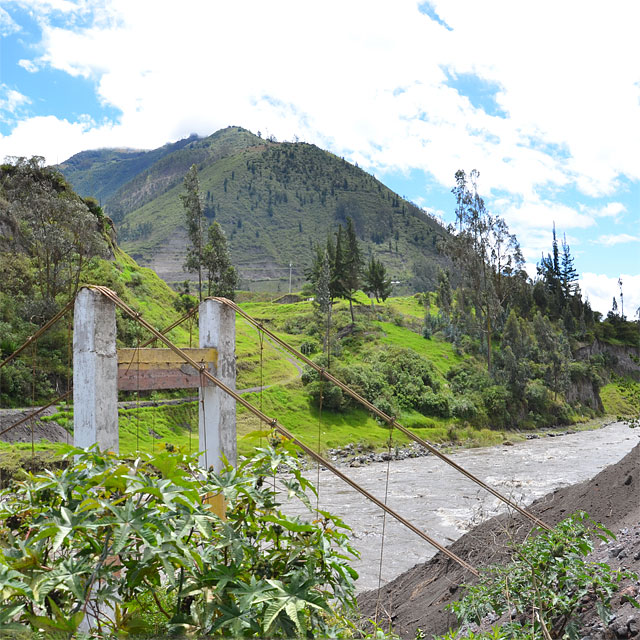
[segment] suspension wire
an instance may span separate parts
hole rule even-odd
[[[0,369],[10,362],[16,357],[34,341],[36,340],[60,319],[69,309],[73,307],[75,300],[72,300],[60,311],[51,319],[31,336],[29,336],[25,342],[7,358],[0,363]]]
[[[189,319],[198,312],[198,307],[196,306],[189,311],[189,312],[182,316],[171,324],[160,331],[161,334],[166,334],[181,324],[185,321]],[[152,343],[157,341],[157,338],[154,336],[149,339],[141,344],[140,343],[140,348],[144,348],[148,346]]]
[[[203,430],[202,428],[205,462],[205,469],[209,470],[208,457],[206,411],[206,405],[204,396],[205,392],[204,379],[206,377],[212,377],[210,373],[206,369],[205,365],[197,366],[195,367],[200,370],[200,400],[202,408],[202,416]],[[200,442],[199,447],[200,449]]]
[[[32,406],[35,406],[35,389],[36,369],[37,347],[37,339],[32,344],[32,356],[33,360],[32,365]],[[30,421],[31,433],[31,443],[32,465],[35,455],[34,432],[34,422],[33,415]]]
[[[71,392],[71,376],[73,355],[72,350],[72,332],[71,319],[69,315],[67,315],[67,368],[66,385],[67,397]],[[66,444],[70,445],[70,438],[69,429],[65,426],[66,436]]]
[[[136,350],[137,370],[136,374],[137,378],[136,401],[136,453],[140,452],[139,443],[140,413],[140,328],[136,326],[136,339],[137,343]]]
[[[376,605],[374,617],[374,621],[377,625],[381,594],[383,562],[384,547],[386,526],[386,512],[383,512],[383,518],[381,540],[378,579],[378,592],[376,601]],[[391,428],[388,441],[388,450],[386,476],[385,491],[384,503],[387,504],[388,496],[390,474],[391,448],[393,436],[393,424]]]
[[[263,363],[264,341],[264,334],[261,328],[259,328],[258,332],[260,347],[260,381],[259,400],[260,410],[263,411]],[[259,420],[259,433],[260,431],[259,442],[261,448],[262,446],[262,429]]]
[[[324,384],[324,380],[321,379],[320,396],[319,400],[318,423],[317,450],[319,455],[321,455],[321,435],[322,413],[323,406]],[[316,511],[319,511],[320,483],[320,462],[318,459],[317,464],[316,493]]]
[[[391,426],[396,428],[444,462],[493,495],[505,504],[521,514],[543,529],[549,530],[552,528],[536,516],[524,509],[514,502],[459,465],[428,442],[405,427],[394,418],[386,414],[327,371],[299,352],[267,329],[264,329],[266,335],[279,344],[297,358],[318,372],[322,377],[336,385],[375,415]],[[235,303],[225,298],[215,297],[213,299],[228,306],[233,309],[242,317],[256,327],[258,323]]]
[[[473,575],[479,576],[478,571],[471,565],[429,536],[408,520],[386,505],[356,482],[342,472],[330,462],[299,440],[275,419],[266,415],[232,389],[219,380],[209,372],[204,364],[200,364],[179,348],[147,322],[141,315],[131,309],[112,291],[105,287],[90,284],[91,289],[101,293],[137,321],[186,362],[199,371],[201,376],[206,378],[225,393],[229,395],[286,439],[289,440],[316,461],[320,462],[335,475],[413,532]],[[213,298],[219,301],[230,302],[225,299]]]

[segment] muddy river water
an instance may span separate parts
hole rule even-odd
[[[618,461],[639,442],[638,433],[621,423],[615,423],[597,430],[524,441],[510,446],[458,450],[450,455],[457,463],[514,501],[524,506],[554,489],[590,479],[605,467]],[[440,543],[448,545],[481,521],[501,511],[502,503],[433,455],[390,462],[387,504]],[[352,543],[362,556],[352,563],[359,574],[356,590],[361,591],[377,588],[379,581],[383,518],[383,512],[327,470],[321,469],[319,506],[341,517],[352,529]],[[381,584],[388,582],[409,568],[430,558],[436,552],[426,542],[387,515],[385,529]],[[388,463],[375,463],[364,467],[342,469],[348,475],[381,500],[384,500]],[[285,512],[305,516],[304,508],[286,506]],[[309,478],[316,483],[317,471],[308,471]]]

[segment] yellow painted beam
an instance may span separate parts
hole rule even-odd
[[[141,370],[160,369],[178,369],[182,370],[185,366],[192,370],[194,369],[189,365],[177,354],[170,349],[165,349],[143,348],[139,349],[133,348],[125,348],[121,349],[117,349],[118,367],[140,368]],[[216,348],[207,348],[203,349],[191,348],[181,349],[194,360],[200,363],[210,364],[209,363],[217,364],[218,355]]]

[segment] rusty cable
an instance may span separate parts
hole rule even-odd
[[[429,536],[394,510],[386,505],[312,449],[300,441],[274,418],[270,418],[214,376],[207,370],[201,370],[199,364],[158,331],[138,314],[132,310],[112,291],[105,287],[94,285],[88,287],[102,294],[113,302],[127,314],[137,319],[139,323],[159,339],[170,349],[194,368],[200,371],[200,375],[206,378],[267,424],[310,456],[354,489],[449,558],[477,577],[479,572],[471,565]],[[212,298],[219,301],[227,299]]]
[[[75,300],[72,300],[60,311],[56,315],[25,341],[22,345],[3,361],[0,364],[0,369],[10,362],[32,343],[36,340],[60,319],[69,309],[73,307]]]
[[[421,445],[440,459],[493,495],[508,506],[514,509],[540,527],[550,531],[550,526],[531,513],[524,509],[514,502],[459,465],[432,445],[402,425],[394,418],[389,416],[331,374],[282,340],[263,326],[264,333],[297,358],[318,372],[322,377],[336,385],[354,399],[392,427],[395,427],[412,440]],[[213,299],[232,308],[247,321],[257,327],[256,321],[247,314],[235,303],[225,298],[215,297]]]
[[[65,393],[59,397],[53,400],[46,405],[29,414],[7,428],[0,432],[0,437],[6,433],[14,428],[35,417],[47,409],[55,404],[64,400],[73,392],[70,390]]]

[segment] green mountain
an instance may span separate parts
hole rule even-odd
[[[434,288],[439,265],[448,266],[448,260],[438,252],[438,242],[448,234],[439,222],[358,167],[312,144],[266,141],[239,127],[228,127],[202,140],[194,137],[148,152],[114,150],[86,151],[74,156],[58,167],[80,195],[97,197],[117,226],[119,244],[141,264],[149,266],[168,282],[183,281],[187,276],[182,267],[187,249],[181,200],[182,180],[190,165],[197,164],[207,220],[217,220],[226,232],[234,264],[239,268],[242,288],[274,290],[288,286],[290,263],[295,287],[302,285],[316,243],[324,244],[328,234],[352,217],[366,259],[372,255],[383,261],[396,284],[396,293]]]

